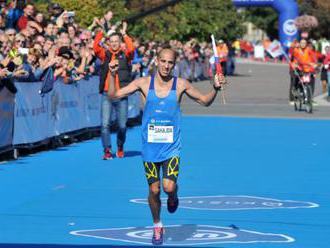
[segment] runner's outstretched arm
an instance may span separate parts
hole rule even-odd
[[[110,98],[115,99],[122,98],[127,96],[139,90],[141,90],[140,86],[141,84],[144,80],[144,78],[139,78],[131,82],[131,83],[124,87],[119,89],[116,89],[115,84],[115,79],[113,74],[111,72],[110,75],[110,82],[108,94]]]
[[[188,96],[189,97],[200,104],[204,106],[208,106],[212,104],[212,103],[216,97],[217,93],[226,82],[225,76],[221,75],[215,75],[214,80],[214,82],[212,90],[208,93],[207,94],[203,94],[190,83],[187,81],[185,81],[185,92]]]

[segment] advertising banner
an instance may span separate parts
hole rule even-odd
[[[79,81],[79,84],[81,88],[81,92],[83,92],[84,114],[85,117],[84,124],[85,127],[97,127],[101,125],[100,111],[101,101],[101,95],[100,97],[98,86],[99,82],[99,78],[97,77],[92,77],[87,80],[83,80]]]
[[[32,143],[36,142],[41,141],[55,135],[53,127],[49,119],[49,96],[47,95],[44,97],[40,97],[39,92],[41,86],[41,82],[36,82],[32,83],[30,82],[28,83],[14,83],[18,90],[15,96],[14,126],[14,132],[13,143],[14,145]]]
[[[85,127],[85,119],[83,111],[84,111],[83,106],[84,108],[83,101],[82,103],[84,92],[80,92],[80,83],[68,84],[69,85],[64,84],[61,80],[57,80],[51,93],[48,94],[51,96],[51,109],[52,123],[54,123],[55,132],[58,134],[61,134],[81,129]]]
[[[268,53],[274,58],[276,58],[285,53],[284,52],[283,50],[280,42],[276,40],[274,40],[270,45],[267,50]]]
[[[6,89],[8,88],[4,88],[0,89],[0,149],[12,145],[13,126],[14,114],[14,94],[13,94]]]
[[[100,109],[101,105],[101,96],[98,90],[98,85],[99,81],[98,77],[92,77],[87,80],[80,80],[79,82],[71,84],[64,84],[62,80],[55,80],[53,89],[49,92],[41,96],[39,92],[42,86],[42,82],[25,83],[17,82],[15,85],[18,91],[15,97],[15,108],[14,105],[14,96],[12,96],[12,109],[14,121],[10,122],[9,117],[10,113],[9,97],[3,93],[0,97],[8,100],[2,100],[0,114],[7,116],[6,123],[1,121],[1,136],[6,138],[1,140],[0,146],[11,143],[15,145],[39,142],[48,138],[90,127],[99,127],[101,123]],[[140,96],[138,92],[128,97],[129,104],[128,107],[128,118],[136,118],[140,113]],[[13,143],[10,136],[13,136]],[[13,133],[10,129],[13,129]]]

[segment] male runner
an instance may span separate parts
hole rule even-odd
[[[160,217],[161,204],[160,195],[160,168],[162,168],[162,183],[163,189],[168,196],[167,205],[169,213],[174,213],[178,206],[179,200],[177,195],[178,187],[176,183],[178,177],[181,145],[180,132],[180,102],[184,93],[197,102],[204,106],[208,106],[212,103],[225,80],[223,76],[215,76],[213,87],[210,92],[204,95],[185,79],[174,77],[172,75],[172,71],[175,65],[176,57],[176,52],[169,47],[160,49],[156,60],[157,70],[155,75],[146,77],[138,78],[125,87],[118,89],[114,88],[114,76],[110,77],[110,83],[109,98],[119,98],[124,97],[138,90],[141,92],[145,101],[142,124],[142,155],[145,171],[149,186],[149,194],[148,199],[154,224],[154,228],[152,242],[155,246],[163,244],[163,234],[164,230]],[[116,68],[110,63],[109,65],[110,71],[115,72]]]

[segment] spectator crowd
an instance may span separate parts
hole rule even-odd
[[[47,70],[52,67],[54,78],[62,78],[64,83],[73,83],[92,75],[97,75],[101,63],[93,48],[95,36],[100,29],[106,34],[99,44],[106,46],[107,39],[111,33],[118,32],[122,27],[122,23],[113,23],[113,12],[109,11],[100,18],[94,18],[93,23],[87,28],[81,27],[75,20],[75,12],[64,10],[58,3],[50,4],[48,8],[49,17],[46,17],[31,4],[24,5],[21,1],[13,1],[9,5],[2,4],[0,18],[0,72],[1,84],[5,84],[10,88],[14,88],[13,82],[32,82],[41,81]],[[211,46],[206,42],[199,43],[194,38],[187,42],[173,40],[169,42],[178,52],[178,59],[175,71],[177,75],[192,81],[204,80],[210,76],[210,65],[209,61],[212,56]],[[143,40],[139,37],[132,37],[134,44],[134,56],[132,60],[132,71],[134,78],[148,75],[153,72],[156,53],[162,44],[158,42]],[[226,62],[229,52],[227,47],[223,54],[222,63]],[[229,75],[233,73],[233,64],[228,71]]]

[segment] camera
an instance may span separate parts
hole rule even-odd
[[[75,12],[74,11],[70,11],[66,13],[67,17],[70,18],[75,16]]]

